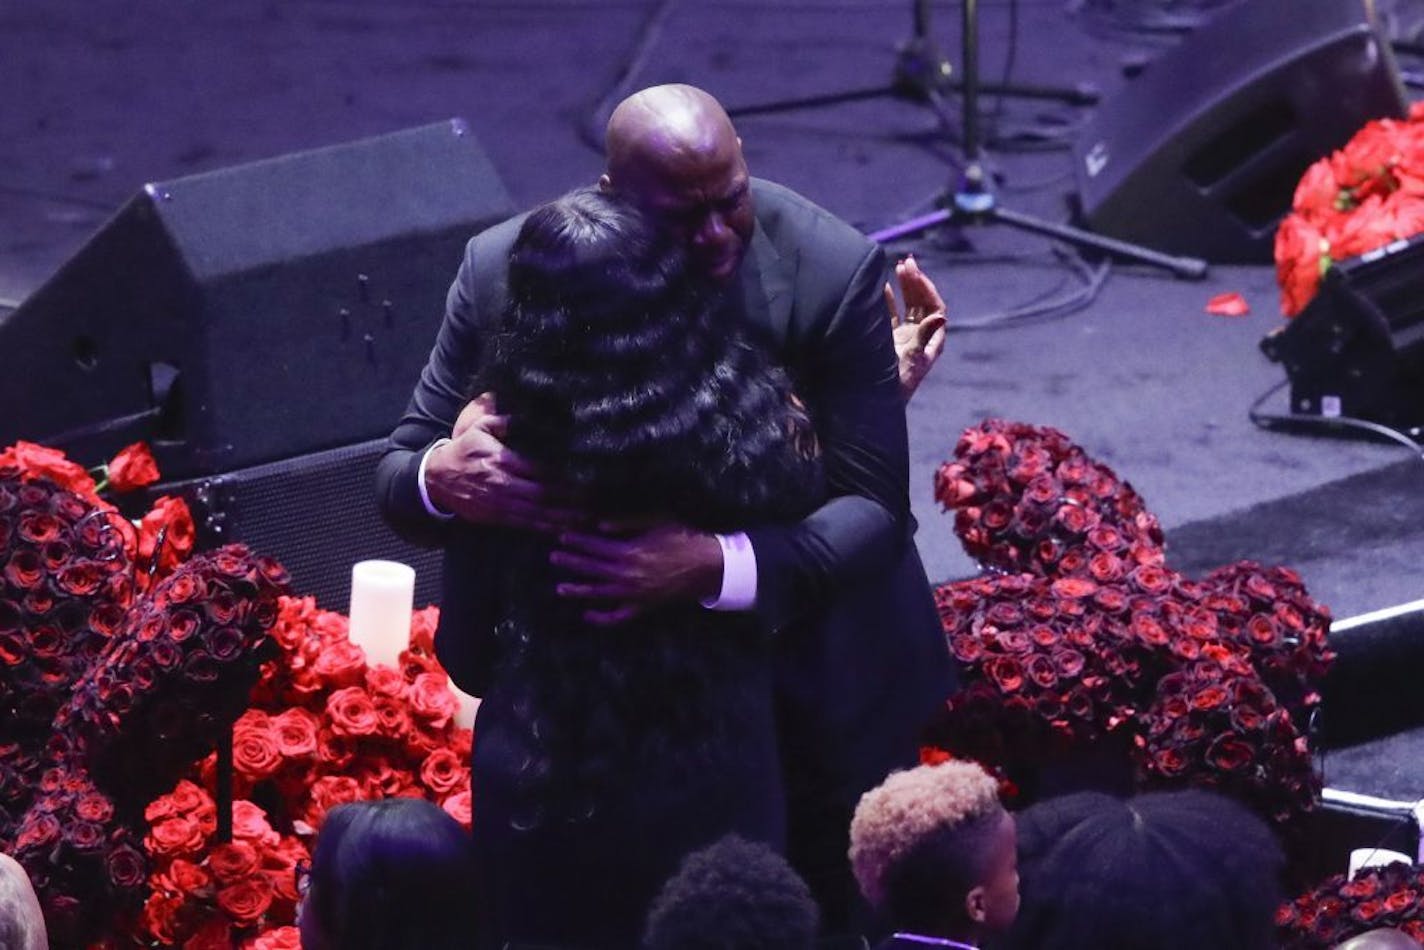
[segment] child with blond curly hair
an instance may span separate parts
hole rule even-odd
[[[976,763],[952,761],[894,773],[860,799],[850,830],[850,859],[863,895],[894,933],[876,950],[903,950],[928,946],[974,949],[983,938],[1006,931],[1016,915],[1019,903],[1015,823],[999,800],[997,782]]]

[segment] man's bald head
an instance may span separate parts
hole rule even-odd
[[[609,175],[616,181],[620,172],[640,163],[659,163],[671,156],[705,154],[727,146],[737,147],[737,136],[729,118],[719,102],[707,92],[689,85],[671,84],[648,88],[631,95],[617,106],[610,118],[606,129],[605,144]]]
[[[599,183],[604,189],[624,196],[685,242],[696,265],[711,279],[724,283],[734,275],[754,231],[755,218],[750,195],[750,182],[738,137],[724,109],[711,94],[691,86],[674,84],[652,87],[628,97],[614,110],[606,130],[607,170]]]

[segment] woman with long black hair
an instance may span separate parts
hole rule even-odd
[[[554,539],[532,534],[485,532],[482,543],[499,543],[501,609],[492,650],[494,670],[477,722],[473,763],[475,839],[493,947],[506,942],[602,948],[635,946],[648,902],[684,855],[732,832],[779,847],[785,834],[768,647],[751,616],[671,603],[611,627],[587,622],[587,605],[555,596]],[[493,392],[509,422],[505,442],[601,521],[635,524],[666,520],[713,533],[799,518],[823,500],[815,433],[784,375],[742,327],[728,322],[716,293],[692,274],[679,241],[667,240],[636,210],[593,189],[575,192],[529,214],[514,245],[509,266],[510,306],[470,392]]]

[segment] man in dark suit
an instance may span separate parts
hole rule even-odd
[[[909,508],[906,422],[897,354],[882,297],[886,267],[883,252],[858,232],[788,189],[749,177],[732,124],[711,95],[684,85],[640,91],[620,105],[609,121],[604,188],[635,203],[683,242],[703,275],[726,289],[727,319],[745,321],[773,350],[814,419],[831,497],[797,524],[749,525],[743,533],[714,537],[674,524],[588,526],[530,466],[500,443],[506,424],[488,395],[470,403],[468,389],[484,340],[505,309],[506,258],[522,219],[503,223],[472,239],[449,295],[446,318],[413,397],[377,470],[381,511],[404,537],[446,547],[438,651],[458,685],[479,695],[495,659],[491,631],[500,610],[487,565],[506,531],[552,530],[560,540],[551,562],[568,573],[555,595],[581,600],[592,623],[617,624],[655,603],[696,598],[710,609],[753,610],[776,641],[782,754],[788,794],[789,856],[814,889],[831,926],[843,925],[856,892],[845,855],[849,820],[859,796],[894,768],[914,764],[918,730],[953,687],[953,673],[918,553]],[[927,282],[914,270],[899,273],[908,307],[925,309]],[[482,530],[449,532],[455,518]]]

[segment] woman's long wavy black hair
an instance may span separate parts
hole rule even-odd
[[[509,309],[475,383],[475,391],[491,390],[510,421],[506,443],[577,494],[583,508],[601,517],[654,517],[717,533],[797,518],[816,498],[819,476],[813,431],[785,376],[743,329],[719,314],[719,294],[699,284],[678,241],[665,239],[645,216],[614,198],[587,188],[531,212],[515,242],[509,266]],[[508,614],[501,627],[514,703],[526,726],[524,787],[547,809],[587,813],[611,777],[648,756],[692,768],[712,766],[730,716],[737,672],[760,645],[750,619],[685,605],[659,608],[610,629],[583,622],[584,605],[555,598],[546,540],[531,540],[507,567]]]

